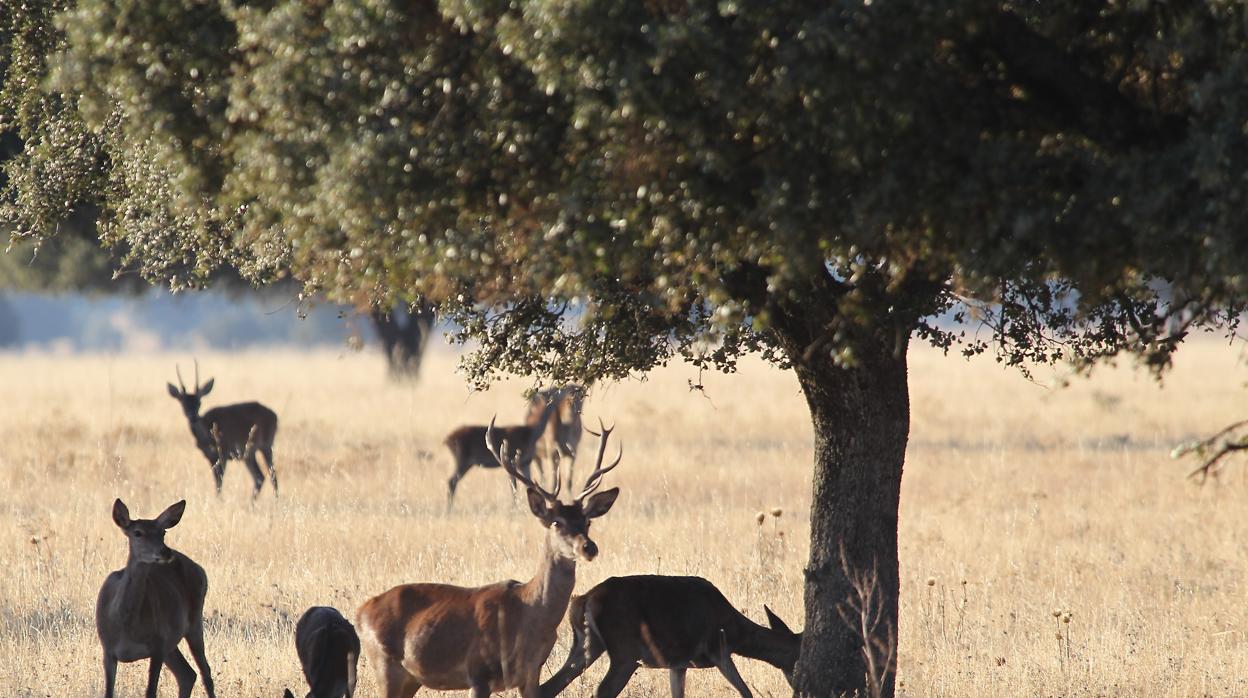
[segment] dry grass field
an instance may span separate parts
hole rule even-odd
[[[512,498],[499,472],[471,472],[461,485],[455,513],[443,515],[449,459],[440,439],[459,423],[522,417],[521,381],[500,384],[486,394],[469,394],[453,371],[454,356],[434,355],[419,386],[389,385],[379,358],[369,353],[200,354],[201,371],[218,379],[206,406],[259,398],[281,415],[275,450],[282,497],[266,489],[254,504],[243,464],[230,463],[221,499],[165,382],[189,355],[102,356],[0,355],[0,669],[0,696],[99,696],[103,682],[92,611],[104,575],[124,564],[127,543],[109,518],[113,497],[122,496],[136,516],[151,517],[177,499],[188,499],[187,515],[167,540],[207,568],[207,646],[221,696],[275,697],[302,684],[292,639],[294,622],[307,605],[332,604],[351,617],[361,601],[400,582],[433,580],[472,585],[508,578],[527,579],[536,564],[542,528]],[[1173,444],[1248,414],[1240,349],[1207,342],[1186,347],[1163,387],[1128,368],[1104,369],[1061,390],[1049,387],[1062,372],[1041,372],[1032,383],[986,359],[968,363],[916,346],[911,367],[913,428],[902,501],[901,693],[911,696],[1248,696],[1248,463],[1202,489],[1182,478],[1192,464],[1168,459]],[[626,461],[606,482],[624,489],[618,505],[592,530],[603,554],[578,570],[580,591],[610,575],[652,572],[706,575],[745,613],[761,622],[763,602],[799,628],[809,500],[810,436],[805,407],[792,375],[752,362],[737,376],[705,375],[706,396],[687,389],[695,370],[675,365],[640,381],[598,387],[587,404],[587,416],[616,421]],[[760,696],[786,695],[782,674],[763,664],[741,660],[744,677]],[[717,672],[690,672],[690,695],[732,695]],[[666,695],[666,672],[642,670],[626,695]],[[143,663],[120,667],[120,695],[140,696],[146,675]],[[587,697],[606,668],[603,659],[567,692]],[[372,668],[362,661],[360,696],[376,695]],[[546,667],[551,673],[565,657],[566,630]],[[774,506],[784,513],[759,528],[754,513]],[[161,695],[174,695],[172,675],[164,673]],[[592,437],[582,444],[582,464],[591,460]]]

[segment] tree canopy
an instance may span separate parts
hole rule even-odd
[[[828,541],[867,538],[871,516],[893,517],[907,428],[903,353],[911,336],[1011,363],[1096,360],[1130,351],[1158,370],[1193,327],[1233,330],[1248,298],[1248,237],[1242,213],[1248,203],[1248,6],[1228,1],[1111,0],[1075,3],[680,0],[443,0],[439,2],[256,0],[2,0],[0,126],[17,130],[27,146],[7,164],[0,214],[22,236],[46,236],[63,210],[86,203],[99,207],[102,231],[146,277],[188,286],[229,264],[258,282],[287,277],[342,302],[433,299],[478,346],[466,364],[479,382],[500,371],[540,374],[556,380],[619,378],[680,357],[730,371],[739,355],[756,351],[798,371],[817,429],[815,508],[853,501],[836,472],[876,473],[881,509],[853,520],[814,517],[811,579],[829,565]],[[830,417],[853,415],[853,405],[878,407],[894,428],[873,457]],[[871,549],[892,566],[882,583],[896,592],[895,541]],[[867,548],[851,546],[849,557],[865,565]],[[808,591],[808,627],[820,617]],[[831,387],[849,396],[835,410]]]
[[[445,304],[483,346],[476,368],[604,377],[645,369],[677,353],[729,363],[739,350],[770,347],[768,303],[804,297],[813,279],[828,286],[839,312],[820,344],[844,354],[881,305],[905,309],[925,335],[942,345],[953,338],[923,319],[966,301],[990,315],[991,345],[1010,361],[1095,357],[1131,348],[1162,362],[1189,325],[1233,319],[1244,294],[1245,114],[1244,8],[1235,3],[1082,3],[1076,8],[993,3],[612,2],[120,2],[60,0],[7,13],[3,111],[30,145],[8,165],[3,214],[22,234],[47,235],[66,206],[86,201],[101,205],[107,239],[127,243],[132,260],[151,278],[187,285],[228,263],[260,281],[289,275],[340,300],[427,296]],[[558,319],[568,303],[580,310],[575,327]]]

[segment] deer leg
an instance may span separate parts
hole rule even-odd
[[[669,669],[669,682],[672,698],[684,698],[685,690],[685,683],[687,667],[683,666],[673,667]]]
[[[617,662],[613,661],[606,675],[595,692],[595,698],[614,698],[621,692],[637,669],[639,665],[634,661],[623,661]]]
[[[218,497],[221,495],[226,459],[221,456],[215,461],[210,462],[210,464],[215,483],[216,493]]]
[[[273,459],[272,446],[266,446],[259,449],[261,455],[263,455],[272,485],[275,497],[278,497],[278,480]]]
[[[448,514],[452,509],[454,496],[459,482],[467,472],[468,468],[463,466],[463,464],[457,460],[452,476],[448,480],[447,510]]]
[[[347,658],[346,698],[353,698],[357,682],[357,675],[358,653],[348,653]]]
[[[470,693],[470,698],[489,698],[490,692],[488,682],[483,682],[479,683],[474,683],[471,688]]]
[[[106,651],[103,658],[105,687],[104,698],[114,698],[115,692],[115,685],[117,666],[117,658]]]
[[[148,680],[145,694],[145,698],[158,698],[158,686],[160,675],[164,660],[163,653],[154,651],[151,656],[148,673]]]
[[[420,685],[399,663],[388,658],[378,652],[370,655],[370,659],[376,659],[382,694],[385,698],[411,698],[419,690]]]
[[[253,499],[259,496],[264,480],[264,476],[257,461],[254,449],[249,449],[244,455],[243,459],[245,464],[252,476],[254,482]]]
[[[174,647],[171,653],[166,655],[164,663],[173,674],[177,684],[179,698],[190,698],[196,678],[196,674],[178,648]]]
[[[192,626],[186,637],[186,642],[200,674],[208,698],[215,698],[215,688],[210,668],[206,656],[204,647],[202,618],[198,618]]]
[[[594,639],[592,633],[588,633],[580,627],[573,625],[574,635],[568,656],[562,668],[541,687],[541,698],[552,698],[560,693],[577,678],[592,664],[600,657],[604,650],[601,644]]]
[[[732,660],[731,655],[725,652],[717,666],[720,672],[738,692],[744,698],[752,698],[752,693],[740,675]]]

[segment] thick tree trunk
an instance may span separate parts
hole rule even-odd
[[[424,355],[436,318],[436,313],[432,305],[422,301],[409,306],[397,306],[389,311],[373,310],[371,317],[386,357],[391,378],[412,379],[418,377]]]
[[[872,351],[858,350],[853,367],[836,366],[825,351],[793,353],[798,345],[790,345],[798,380],[807,400],[813,421],[815,462],[811,516],[811,551],[806,573],[804,638],[795,676],[796,696],[823,698],[842,695],[893,695],[897,639],[899,578],[897,536],[900,486],[909,428],[909,412],[905,334],[878,341]]]

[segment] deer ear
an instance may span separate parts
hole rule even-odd
[[[168,529],[177,525],[182,517],[186,506],[186,501],[182,500],[169,507],[159,515],[155,521],[157,525],[164,529]]]
[[[611,509],[621,491],[616,487],[595,494],[589,498],[588,502],[584,505],[584,513],[585,517],[590,519],[600,517],[604,515]]]
[[[198,394],[201,397],[205,396],[211,391],[214,386],[215,379],[211,378],[199,389]]]
[[[283,697],[284,698],[295,698],[295,697],[292,693],[288,687],[284,692]]]
[[[545,498],[537,491],[531,487],[527,489],[527,497],[530,508],[533,514],[544,521],[548,518],[548,511]]]
[[[179,390],[174,386],[170,383],[167,383],[167,388],[169,393],[173,398],[181,400],[181,394]]]
[[[781,632],[791,634],[795,634],[770,608],[764,605],[764,610],[769,624],[772,629]]]
[[[113,519],[117,526],[124,529],[131,523],[127,506],[118,497],[114,502],[112,514]]]

